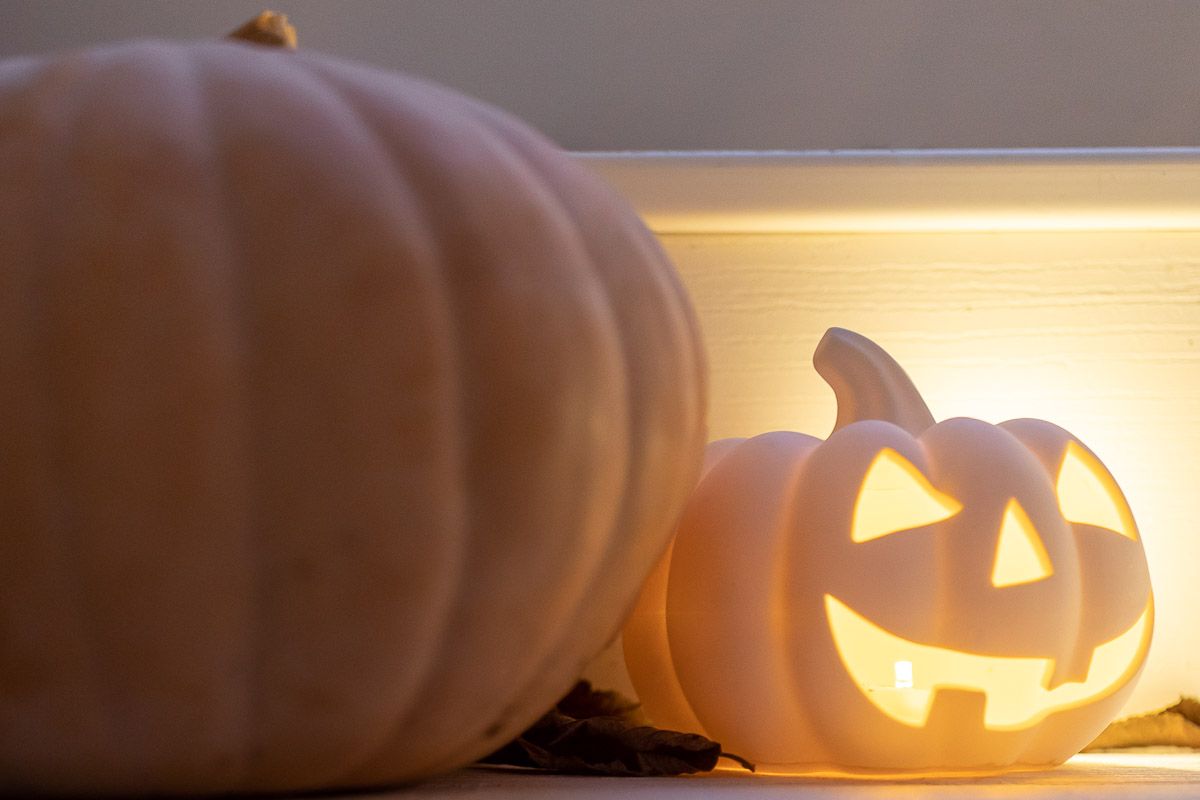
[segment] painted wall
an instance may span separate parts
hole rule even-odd
[[[299,29],[303,47],[415,72],[496,103],[525,118],[570,149],[805,149],[810,148],[1180,145],[1200,144],[1200,92],[1195,52],[1200,38],[1200,3],[1159,0],[1008,0],[1002,3],[973,0],[740,0],[271,0],[0,0],[0,56],[60,49],[134,36],[201,38],[223,33],[268,4],[290,15]]]

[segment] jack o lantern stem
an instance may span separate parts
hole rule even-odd
[[[814,352],[813,363],[816,370],[835,392],[838,410],[834,431],[861,420],[874,419],[892,422],[916,437],[935,423],[932,414],[910,378],[893,358],[877,344],[861,335],[845,329],[833,327],[826,332]]]

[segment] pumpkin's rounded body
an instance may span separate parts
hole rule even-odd
[[[624,203],[549,143],[497,110],[422,82],[317,56],[225,43],[178,45],[150,41],[0,66],[0,452],[0,790],[116,794],[283,791],[377,785],[410,780],[468,762],[513,737],[567,689],[584,663],[610,639],[667,537],[698,470],[703,444],[703,360],[690,306],[657,244]]]
[[[648,715],[661,725],[706,733],[731,751],[776,770],[803,772],[987,772],[1059,764],[1094,738],[1126,701],[1149,648],[1153,613],[1144,551],[1126,502],[1102,463],[1071,434],[1045,421],[1017,420],[997,426],[966,418],[926,424],[916,404],[866,401],[825,440],[782,431],[710,444],[704,474],[685,511],[672,546],[647,584],[625,632],[626,662]],[[843,406],[858,401],[840,369],[826,369]],[[866,416],[881,409],[910,427]]]

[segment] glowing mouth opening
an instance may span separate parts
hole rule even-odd
[[[1094,701],[1117,690],[1134,674],[1148,649],[1153,605],[1149,603],[1139,619],[1126,631],[1095,648],[1085,681],[1065,683],[1051,689],[1045,688],[1055,666],[1052,658],[982,656],[913,642],[897,636],[871,622],[829,594],[825,595],[826,610],[834,642],[846,670],[862,694],[878,709],[901,724],[922,728],[927,722],[937,691],[946,687],[985,693],[984,727],[994,730],[1014,730],[1029,727],[1052,713]]]

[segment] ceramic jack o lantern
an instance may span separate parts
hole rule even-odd
[[[988,772],[1055,765],[1079,751],[1120,710],[1140,672],[1151,638],[1153,605],[1145,556],[1130,509],[1111,475],[1097,457],[1072,434],[1049,422],[1023,418],[995,425],[964,417],[936,423],[904,371],[877,344],[849,331],[831,328],[817,348],[813,363],[838,396],[838,422],[827,440],[788,431],[711,443],[703,475],[679,523],[676,538],[644,589],[623,634],[627,666],[648,715],[659,726],[702,732],[772,772],[929,773]]]

